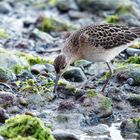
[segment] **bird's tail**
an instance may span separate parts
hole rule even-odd
[[[130,28],[130,31],[136,35],[140,38],[140,27],[134,27]]]

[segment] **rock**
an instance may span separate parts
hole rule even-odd
[[[58,0],[57,4],[57,8],[62,12],[68,12],[70,10],[78,10],[78,7],[76,3],[75,4],[75,0],[68,0],[70,1],[66,0]]]
[[[27,100],[26,102],[25,98],[21,97],[19,99],[19,104],[23,105],[24,106],[28,105],[27,104]]]
[[[29,105],[39,105],[37,106],[42,105],[43,105],[45,100],[40,94],[31,94],[33,95],[28,95],[27,99],[26,97],[27,103]]]
[[[0,2],[0,13],[3,14],[7,14],[12,11],[12,9],[9,3],[7,2],[6,2],[2,1],[4,2]]]
[[[0,82],[12,81],[16,79],[16,76],[13,72],[6,68],[1,68],[0,66]]]
[[[104,10],[102,11],[106,10],[107,11],[112,10],[116,10],[123,5],[123,7],[127,7],[131,5],[131,2],[128,0],[124,1],[120,0],[112,0],[114,1],[110,0],[104,0],[106,1],[102,0],[77,0],[77,2],[80,8],[82,9],[93,13],[98,12]]]
[[[134,84],[134,79],[132,78],[128,78],[126,82],[127,84],[132,85]]]
[[[110,88],[107,94],[108,97],[115,101],[119,102],[123,101],[126,97],[125,93],[118,88],[113,88],[115,87],[111,88]]]
[[[84,128],[84,132],[88,133],[88,135],[102,135],[109,134],[109,127],[107,125],[103,124],[99,124],[99,125],[93,127],[93,126],[86,127]]]
[[[45,64],[46,68],[46,71],[49,72],[54,72],[55,70],[54,71],[54,66],[51,64],[47,63]]]
[[[74,62],[74,66],[79,67],[86,67],[91,65],[92,63],[92,62],[85,60],[78,60]]]
[[[133,81],[133,85],[139,85],[140,83],[140,70],[139,66],[133,65],[129,65],[129,67],[124,68],[124,69],[119,71],[118,69],[119,72],[116,74],[116,78],[121,82],[126,81],[130,78],[131,78],[135,81]]]
[[[120,24],[123,23],[127,24],[129,26],[140,26],[140,20],[139,22],[138,17],[132,14],[132,13],[130,12],[134,10],[129,10],[131,11],[127,11],[129,12],[124,14],[123,12],[123,14],[121,13],[119,17]]]
[[[82,82],[86,80],[86,76],[85,75],[81,69],[77,67],[73,67],[67,70],[63,73],[63,77],[67,80],[69,80],[73,82]]]
[[[0,140],[5,140],[5,138],[1,136],[0,135]]]
[[[132,106],[139,106],[140,104],[140,95],[134,94],[129,94],[127,99],[130,103]]]
[[[16,103],[17,99],[15,95],[12,93],[8,92],[0,91],[0,107],[4,107],[11,106]]]
[[[41,64],[36,64],[31,67],[31,72],[34,74],[38,74],[42,72],[42,71],[46,71],[46,69],[45,65]]]
[[[11,114],[15,114],[19,113],[19,108],[16,106],[10,106],[12,107],[8,107],[7,112]]]
[[[0,67],[5,68],[9,68],[7,69],[11,68],[11,69],[17,65],[26,66],[28,65],[28,62],[26,60],[19,57],[11,53],[10,51],[6,50],[0,48],[0,61],[1,59]]]
[[[121,129],[121,135],[126,139],[140,139],[140,129],[139,125],[140,121],[140,118],[132,118],[134,119],[129,119],[122,122],[120,127]]]
[[[79,101],[83,109],[85,114],[95,117],[97,115],[99,117],[107,117],[111,115],[112,113],[112,103],[111,99],[104,96],[100,94],[94,93],[96,92],[92,90],[88,90],[90,91],[87,91],[87,94],[80,98]]]
[[[55,119],[56,119],[57,127],[58,128],[60,128],[62,130],[66,129],[66,125],[67,127],[67,129],[72,129],[70,130],[75,129],[76,129],[80,127],[81,125],[81,123],[83,119],[83,115],[79,113],[76,113],[69,111],[70,112],[66,111],[68,112],[58,113],[58,114]]]
[[[59,105],[58,109],[59,111],[72,110],[75,106],[74,102],[66,100],[67,101],[62,101]]]
[[[56,139],[57,140],[79,140],[75,135],[69,132],[68,132],[61,130],[57,130],[53,131],[53,134]]]
[[[7,118],[8,120],[9,116],[4,109],[0,107],[0,123],[4,123]]]
[[[137,54],[138,55],[140,55],[140,49],[131,48],[127,48],[126,51],[128,55],[133,56]]]

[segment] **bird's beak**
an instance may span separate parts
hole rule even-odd
[[[56,93],[56,91],[58,83],[60,76],[61,75],[56,75],[55,83],[53,93]]]

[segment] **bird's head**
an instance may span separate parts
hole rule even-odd
[[[67,66],[68,65],[66,60],[66,56],[62,54],[62,55],[57,56],[54,61],[54,66],[56,74],[56,78],[54,88],[54,93],[56,91],[57,85],[60,77],[64,72]]]

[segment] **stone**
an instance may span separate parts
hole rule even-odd
[[[47,63],[45,64],[46,68],[46,71],[49,72],[54,72],[55,70],[54,71],[54,66],[51,64]]]
[[[77,138],[78,137],[73,134],[72,133],[61,130],[54,130],[53,133],[52,133],[57,140],[80,140]]]
[[[28,95],[28,97],[26,99],[28,105],[39,105],[37,106],[42,105],[43,105],[45,100],[39,93],[37,94]]]
[[[117,74],[116,75],[116,79],[117,77],[118,81],[123,82],[128,80],[126,79],[132,78],[134,80],[132,85],[135,86],[140,84],[140,67],[135,65],[131,65],[131,64],[125,68],[121,69],[123,70],[118,70]]]
[[[126,97],[125,93],[118,88],[112,87],[112,89],[111,87],[107,93],[107,96],[113,100],[119,102],[123,101]]]
[[[140,55],[140,49],[132,48],[127,48],[126,51],[128,55],[133,56],[137,54],[138,55]]]
[[[130,0],[123,1],[121,0],[112,0],[114,1],[110,0],[77,0],[77,2],[80,8],[86,11],[92,12],[93,13],[101,11],[117,10],[119,7],[123,5],[125,7],[127,7],[131,5],[131,4]]]
[[[86,77],[84,73],[80,68],[76,67],[72,67],[70,68],[63,73],[63,77],[67,80],[69,80],[73,82],[82,82],[86,80]]]
[[[140,104],[140,95],[134,94],[129,94],[127,99],[130,103],[132,106],[139,106]]]
[[[8,2],[3,2],[5,1],[1,2],[0,3],[0,13],[3,14],[7,14],[12,11],[12,8]]]
[[[0,61],[1,59],[0,67],[5,68],[9,68],[7,69],[12,68],[16,65],[27,66],[28,64],[28,62],[26,60],[19,57],[15,55],[11,52],[7,50],[3,49],[0,48]]]
[[[16,103],[17,99],[17,98],[13,93],[9,92],[0,91],[0,107],[4,107],[11,106]]]
[[[10,70],[6,68],[1,68],[0,66],[0,82],[3,82],[12,81],[16,79],[16,75]]]
[[[122,122],[120,126],[121,130],[121,135],[124,137],[122,138],[129,139],[139,139],[140,137],[140,127],[139,126],[140,118],[132,118],[134,119],[129,119]]]
[[[58,0],[57,5],[57,9],[58,7],[59,11],[64,12],[66,12],[70,10],[78,10],[78,7],[76,3],[75,4],[75,0]]]
[[[66,100],[67,101],[62,101],[59,105],[58,110],[61,111],[70,110],[74,109],[75,105],[74,102]]]
[[[15,114],[19,113],[19,108],[16,106],[10,106],[12,107],[8,107],[7,112],[11,114]]]
[[[21,97],[19,99],[19,104],[23,105],[24,106],[28,105],[27,104],[27,102],[25,98]]]
[[[41,73],[41,72],[46,70],[46,69],[45,65],[41,64],[36,64],[31,67],[31,71],[33,74],[37,74]]]
[[[92,117],[92,114],[94,118],[95,116],[100,117],[107,117],[111,115],[112,113],[112,103],[111,99],[100,94],[98,94],[94,92],[91,90],[87,91],[87,94],[82,97],[80,97],[84,99],[79,99],[79,103],[80,103],[84,111],[84,113],[88,115],[88,116],[91,115]]]
[[[7,118],[8,120],[9,116],[4,109],[0,107],[0,123],[4,123]]]
[[[104,124],[100,124],[98,125],[93,127],[93,126],[86,127],[84,128],[84,132],[88,133],[90,135],[102,135],[109,134],[109,126],[108,126]]]

